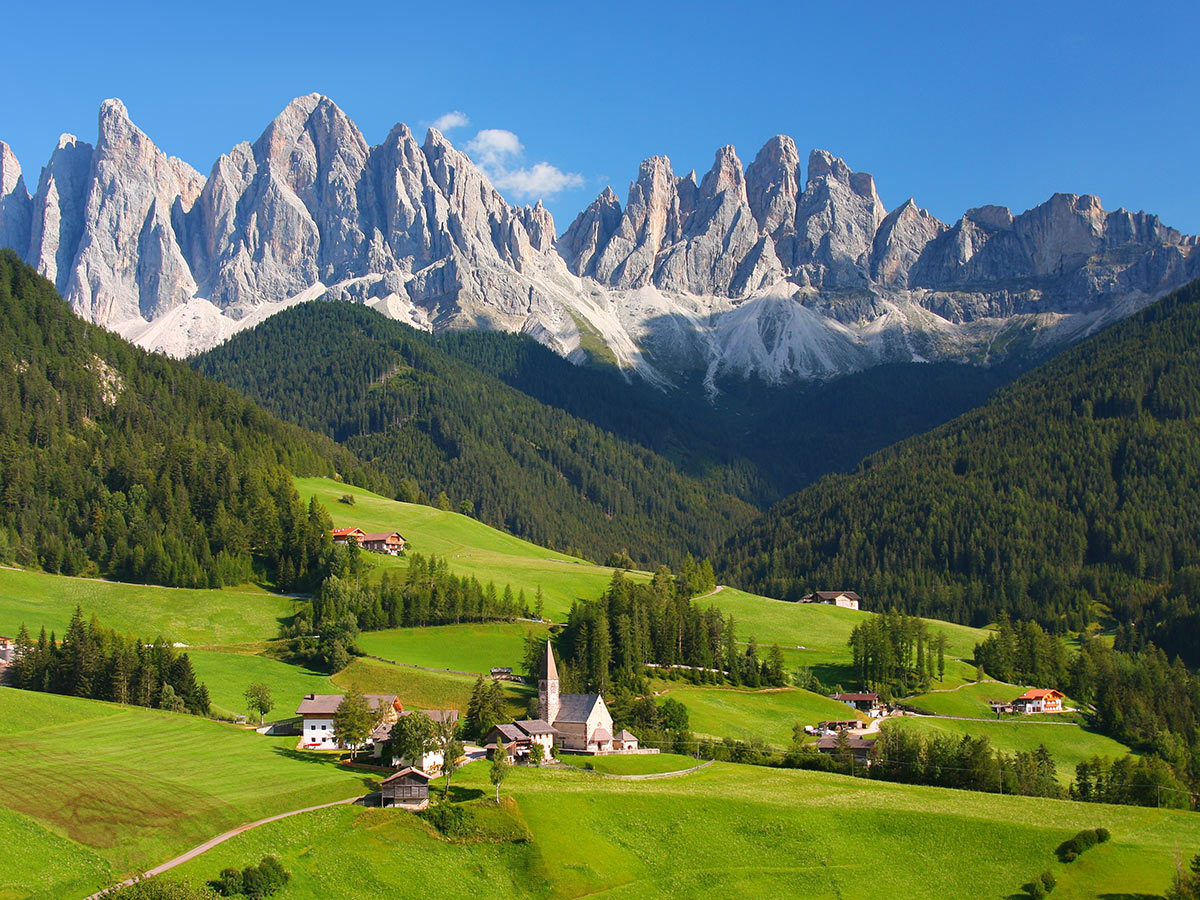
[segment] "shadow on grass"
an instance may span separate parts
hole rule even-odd
[[[482,789],[462,787],[452,785],[450,792],[450,801],[457,803],[461,803],[476,800],[486,795]],[[439,788],[438,795],[440,796],[441,792]]]

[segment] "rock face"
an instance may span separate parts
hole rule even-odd
[[[704,176],[676,176],[666,156],[644,161],[624,203],[607,187],[557,239],[553,219],[543,206],[510,206],[473,162],[433,129],[420,141],[400,123],[375,147],[332,101],[315,93],[290,102],[254,143],[241,143],[215,161],[207,178],[160,151],[115,99],[102,104],[95,147],[64,134],[30,195],[22,169],[8,146],[0,142],[0,238],[52,281],[80,314],[153,348],[180,355],[203,349],[295,302],[324,298],[361,302],[421,328],[484,327],[526,332],[564,354],[582,358],[583,339],[599,340],[618,362],[666,386],[682,370],[701,370],[715,387],[722,372],[784,378],[828,378],[885,361],[940,359],[987,361],[993,344],[1042,348],[1074,340],[1200,275],[1198,243],[1144,213],[1107,212],[1093,196],[1060,195],[1018,216],[999,206],[979,206],[948,226],[910,200],[887,213],[871,178],[824,150],[812,150],[805,169],[791,137],[771,137],[747,168],[727,145]],[[1029,341],[994,341],[1001,332],[1027,331]]]

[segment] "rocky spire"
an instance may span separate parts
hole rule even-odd
[[[30,238],[30,229],[32,202],[26,187],[20,164],[8,144],[0,140],[0,247],[12,247],[23,257],[28,253]]]
[[[621,207],[618,197],[609,186],[586,208],[577,216],[558,243],[558,251],[572,271],[579,275],[594,275],[596,259],[602,254],[621,221]]]
[[[73,263],[83,229],[83,213],[90,177],[93,147],[70,134],[63,134],[40,176],[37,190],[32,201],[30,237],[26,259],[39,273],[53,282],[60,293],[72,300],[67,290]]]
[[[871,260],[871,278],[887,286],[905,288],[909,286],[909,275],[928,244],[946,230],[946,226],[927,211],[917,207],[914,200],[910,199],[885,217],[876,234],[873,245]]]
[[[813,150],[809,156],[807,186],[797,205],[796,222],[797,245],[792,265],[804,269],[808,282],[828,287],[850,288],[864,286],[868,280],[869,258],[876,233],[886,214],[876,192],[873,178],[869,174],[853,172],[844,161],[823,150]]]

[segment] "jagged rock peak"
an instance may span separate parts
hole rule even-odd
[[[7,143],[0,141],[0,198],[6,197],[16,191],[18,185],[23,183],[22,171],[19,161]]]
[[[987,205],[968,209],[964,217],[976,223],[999,229],[1007,230],[1012,228],[1014,219],[1012,212],[1007,207],[994,205]]]
[[[793,231],[797,197],[800,191],[800,163],[798,151],[794,141],[786,135],[776,135],[767,141],[746,170],[746,188],[751,211],[761,230],[772,236],[777,244]],[[790,249],[786,255],[790,258]]]
[[[578,215],[558,242],[559,253],[572,271],[580,275],[593,275],[596,260],[606,247],[621,221],[621,207],[618,197],[611,187],[607,188]]]

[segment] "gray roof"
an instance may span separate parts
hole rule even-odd
[[[534,720],[523,720],[512,723],[517,727],[529,735],[542,734],[554,734],[558,732],[550,724],[545,721],[540,719]]]
[[[528,740],[529,736],[514,724],[508,723],[494,726],[486,737],[490,738],[493,734],[498,733],[505,740],[509,742],[522,741]]]
[[[616,740],[624,742],[636,742],[637,738],[627,730],[622,729],[616,736]]]
[[[431,775],[418,768],[410,766],[400,770],[382,781],[381,784],[386,784],[409,777],[415,777],[426,782],[430,780]]]
[[[401,715],[408,715],[414,712],[421,712],[428,716],[433,722],[438,723],[445,721],[457,722],[459,717],[459,711],[455,709],[447,709],[443,710],[404,710]]]
[[[874,742],[855,735],[847,735],[848,739],[847,745],[847,749],[852,750],[868,750],[874,746]],[[817,744],[819,751],[832,751],[838,749],[838,740],[837,736],[824,736],[818,740]]]
[[[590,739],[596,742],[604,742],[611,741],[613,738],[611,733],[607,730],[603,728],[597,728],[593,733]]]
[[[333,716],[344,698],[343,694],[309,694],[304,697],[297,709],[296,715],[323,716]],[[397,696],[393,694],[364,694],[370,709],[377,710],[384,706],[391,706],[397,700]]]
[[[590,714],[598,702],[602,702],[599,694],[560,694],[560,706],[558,714],[555,718],[555,722],[563,722],[575,724],[586,722]]]

